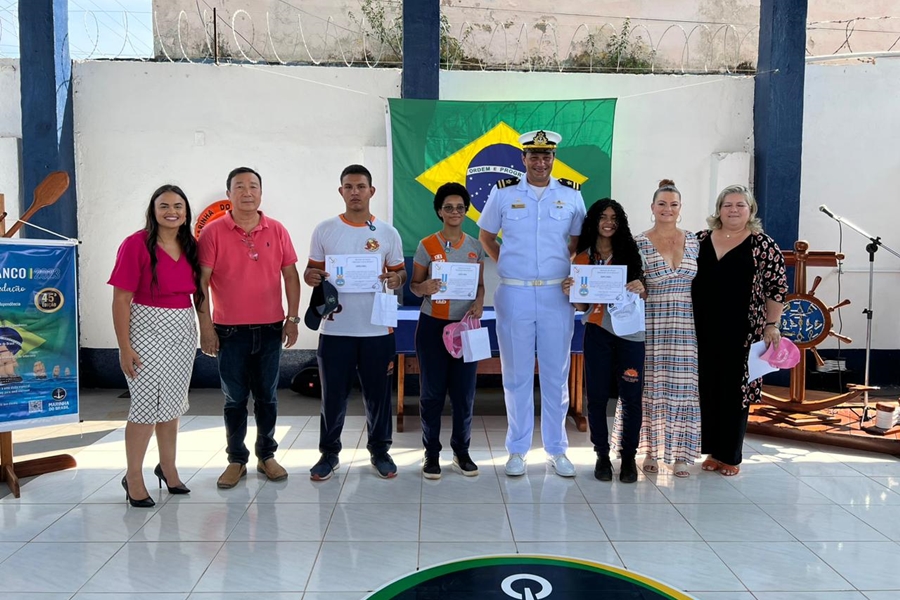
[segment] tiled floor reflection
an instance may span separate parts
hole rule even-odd
[[[327,482],[311,483],[307,470],[316,460],[318,418],[286,416],[278,421],[279,459],[291,473],[287,481],[272,484],[252,469],[234,490],[218,490],[214,482],[225,465],[221,416],[184,417],[179,442],[179,469],[192,494],[172,497],[151,475],[157,460],[153,442],[145,464],[146,484],[157,504],[152,510],[127,507],[119,481],[124,469],[122,421],[53,428],[53,438],[75,440],[64,450],[74,453],[80,467],[26,481],[20,498],[0,497],[0,596],[5,600],[198,600],[239,600],[262,597],[277,600],[355,600],[395,578],[445,561],[477,555],[523,553],[571,556],[635,570],[705,600],[850,599],[900,598],[900,461],[889,457],[759,437],[747,438],[743,473],[730,479],[692,467],[689,479],[677,479],[666,468],[631,485],[598,482],[592,475],[594,457],[585,435],[570,428],[570,457],[579,469],[576,479],[560,479],[548,469],[540,450],[531,451],[525,476],[513,480],[504,476],[503,418],[475,417],[472,453],[482,473],[468,479],[451,470],[449,449],[443,455],[444,476],[440,481],[424,481],[419,474],[421,434],[414,417],[406,419],[406,432],[395,433],[393,450],[400,472],[394,481],[376,478],[365,449],[364,418],[348,417],[340,470]],[[85,427],[96,433],[89,444],[78,444]],[[30,439],[39,440],[41,433],[31,429]]]

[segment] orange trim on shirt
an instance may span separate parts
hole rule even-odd
[[[605,311],[605,305],[601,304],[593,304],[593,311],[588,316],[586,321],[589,323],[602,326],[603,318]],[[580,265],[590,265],[590,251],[589,249],[577,254],[573,260],[573,264]]]
[[[371,216],[369,223],[365,222],[361,223],[355,223],[348,221],[342,213],[339,217],[343,223],[349,226],[354,227],[368,227],[370,223],[374,224],[376,220],[374,215]]]
[[[458,242],[454,244],[451,241],[451,247],[457,250],[461,248],[467,235],[463,232]],[[441,232],[437,232],[434,236],[438,237],[444,247],[446,247],[446,243],[449,241],[443,236]]]
[[[429,255],[433,262],[447,262],[446,247],[442,236],[438,233],[436,233],[422,240],[423,247]],[[448,300],[431,300],[431,305],[432,317],[445,320],[449,320],[450,304]]]

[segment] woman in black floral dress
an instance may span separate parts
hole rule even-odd
[[[709,455],[702,465],[703,470],[717,471],[726,476],[737,475],[742,459],[742,447],[751,403],[759,401],[762,383],[760,379],[749,381],[747,362],[750,344],[763,339],[767,345],[780,342],[779,324],[787,289],[784,258],[775,241],[763,232],[758,218],[756,201],[746,186],[734,185],[723,189],[717,199],[715,212],[708,220],[710,229],[699,233],[698,273],[693,282],[692,293],[698,344],[699,389],[701,414],[701,451]]]

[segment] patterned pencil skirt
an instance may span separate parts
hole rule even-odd
[[[131,406],[128,421],[141,424],[153,424],[172,420],[184,414],[189,409],[188,392],[197,346],[197,333],[194,309],[171,309],[132,304],[130,318],[130,340],[132,347],[140,358],[142,365],[134,379],[127,379],[131,400]]]

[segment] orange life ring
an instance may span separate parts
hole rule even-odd
[[[233,208],[230,200],[224,199],[208,205],[198,216],[194,228],[194,234],[195,238],[199,238],[201,230],[208,224],[220,218]]]

